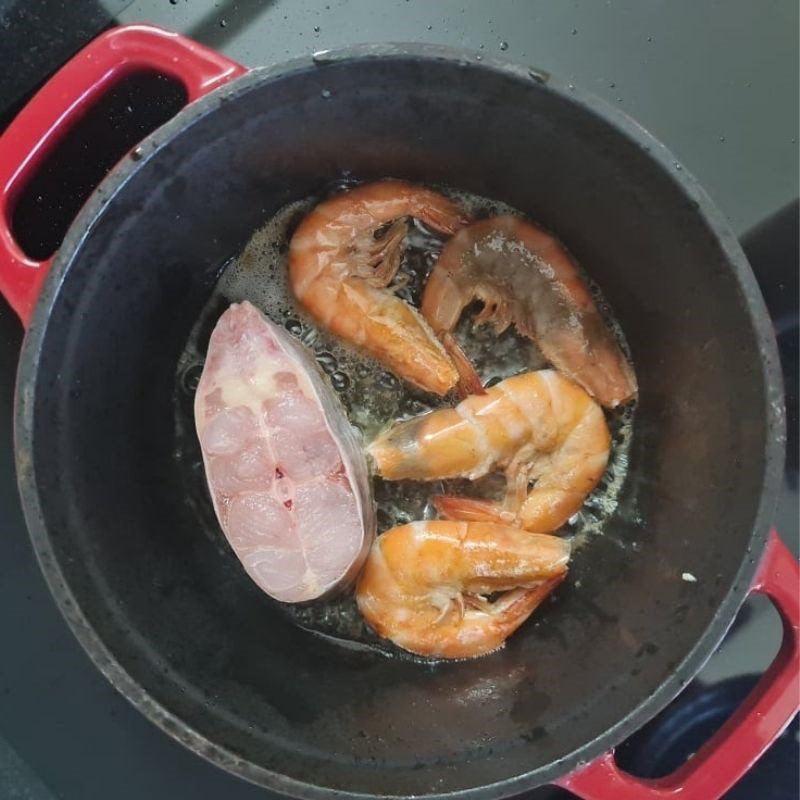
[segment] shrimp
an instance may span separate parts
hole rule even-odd
[[[427,391],[444,396],[460,379],[457,365],[417,310],[395,295],[391,284],[397,273],[407,230],[406,218],[415,217],[440,233],[451,234],[469,222],[468,218],[456,205],[435,192],[399,181],[388,180],[363,185],[321,203],[304,218],[291,239],[289,254],[289,276],[292,289],[299,302],[315,320],[336,335],[362,348],[402,378]]]
[[[614,407],[636,396],[637,384],[633,370],[597,309],[568,252],[556,239],[540,228],[513,216],[501,216],[476,222],[457,233],[445,246],[426,284],[421,307],[423,315],[447,346],[453,341],[451,334],[466,307],[475,299],[484,302],[476,323],[492,323],[499,334],[513,323],[520,333],[534,340],[547,360],[557,369],[580,385],[604,406]]]
[[[380,476],[389,480],[431,480],[460,477],[473,480],[501,468],[506,474],[506,496],[503,502],[456,496],[437,496],[432,501],[444,518],[503,523],[539,533],[550,533],[564,524],[581,506],[606,469],[611,439],[603,411],[581,388],[554,370],[543,370],[510,377],[488,389],[485,395],[468,397],[454,408],[441,409],[399,422],[375,438],[367,448]]]
[[[570,551],[570,543],[556,537],[531,534],[506,526],[488,523],[443,521],[415,522],[391,529],[380,536],[374,543],[356,587],[356,603],[369,625],[381,636],[418,655],[449,659],[478,657],[498,649],[566,575]],[[485,597],[498,592],[504,593],[492,603]]]

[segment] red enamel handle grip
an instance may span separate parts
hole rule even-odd
[[[11,217],[16,198],[34,172],[72,126],[118,81],[131,73],[146,70],[155,71],[182,82],[190,102],[247,71],[244,67],[189,39],[153,26],[136,24],[115,28],[99,36],[61,68],[29,102],[0,137],[0,291],[27,326],[52,259],[37,261],[26,256],[15,242],[11,229]]]
[[[586,800],[715,800],[725,794],[750,768],[784,730],[800,707],[800,569],[796,560],[773,530],[749,593],[763,593],[770,599],[782,617],[784,632],[782,645],[776,657],[755,688],[719,731],[685,764],[670,776],[654,780],[640,779],[623,772],[617,767],[612,751],[573,773],[558,780],[557,784]]]

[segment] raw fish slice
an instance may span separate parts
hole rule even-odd
[[[349,584],[362,566],[375,534],[375,514],[365,458],[359,441],[337,399],[308,352],[248,302],[232,305],[220,318],[210,338],[206,362],[195,397],[195,420],[211,495],[220,526],[247,573],[263,591],[283,603],[315,600]]]

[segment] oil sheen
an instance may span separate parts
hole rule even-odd
[[[327,196],[353,186],[349,180],[333,184],[324,197],[313,197],[286,205],[257,230],[243,251],[224,266],[213,292],[191,332],[177,366],[175,382],[175,458],[181,472],[186,497],[203,532],[225,557],[234,558],[215,518],[204,475],[202,457],[194,428],[193,401],[211,331],[222,312],[232,303],[248,300],[307,347],[339,396],[351,422],[366,442],[394,421],[452,404],[455,398],[440,398],[407,385],[372,359],[317,326],[296,303],[288,282],[288,249],[292,233],[307,212]],[[562,534],[573,538],[573,546],[581,546],[601,532],[618,507],[620,492],[626,476],[636,407],[632,404],[606,412],[613,443],[606,474],[579,512],[571,519]],[[436,516],[428,498],[447,492],[487,497],[501,497],[503,476],[492,475],[478,481],[390,482],[373,477],[379,533],[396,525]],[[498,336],[489,326],[473,326],[467,312],[455,333],[485,383],[493,384],[506,377],[546,366],[546,361],[531,340],[519,335],[511,328]],[[398,649],[371,634],[360,616],[350,596],[305,606],[279,606],[299,626],[353,647],[368,647],[396,656]],[[396,283],[398,295],[418,307],[426,280],[446,240],[417,221],[412,222]],[[431,187],[451,198],[475,218],[507,214],[522,215],[504,203],[442,187]],[[624,336],[598,286],[583,272],[599,310],[615,334],[625,354],[630,355]]]

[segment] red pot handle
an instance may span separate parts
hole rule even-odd
[[[800,569],[797,562],[776,532],[772,531],[749,593],[761,593],[770,598],[782,618],[784,631],[782,645],[776,657],[757,685],[725,724],[686,764],[667,777],[653,780],[636,778],[617,768],[612,750],[588,765],[558,780],[558,785],[587,800],[715,800],[725,794],[750,768],[784,730],[800,707]]]
[[[26,326],[53,258],[38,262],[26,256],[15,242],[10,225],[15,200],[32,175],[67,132],[115,83],[134,72],[152,70],[181,81],[191,102],[247,71],[244,67],[218,53],[182,36],[150,25],[134,24],[115,28],[99,36],[75,56],[46,83],[16,117],[0,138],[0,290]]]

